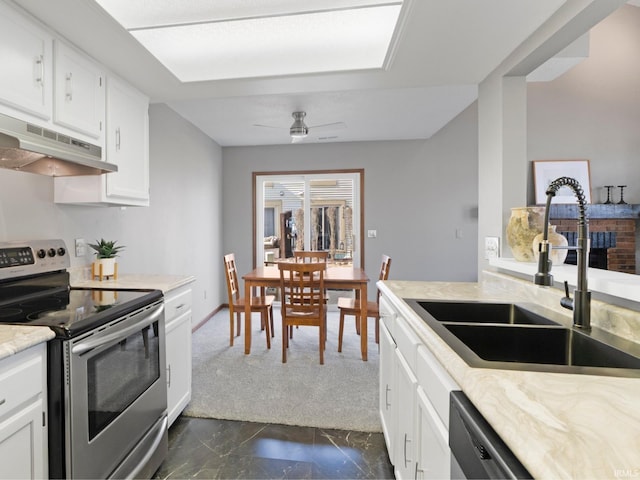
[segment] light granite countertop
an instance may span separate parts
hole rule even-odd
[[[464,283],[389,281],[379,283],[381,290],[390,296],[393,304],[412,327],[482,414],[535,478],[546,479],[572,478],[577,479],[640,478],[640,378],[632,378],[478,368],[470,368],[401,298],[469,300],[532,301],[545,306],[555,306],[557,293],[536,287],[532,288],[524,282],[504,275],[491,273],[480,283]],[[570,325],[570,317],[558,306],[558,313],[565,314]],[[596,304],[594,313],[605,309]]]
[[[114,289],[158,289],[164,293],[188,284],[195,280],[194,276],[168,275],[124,274],[117,279],[100,281],[80,278],[71,274],[71,286],[81,288]],[[54,337],[54,333],[47,327],[41,327],[14,325],[0,325],[0,359],[17,353],[34,345],[48,341]]]
[[[0,325],[0,360],[27,349],[35,345],[48,341],[54,337],[54,332],[47,327],[40,327],[13,325]]]
[[[175,275],[165,275],[159,274],[155,275],[145,274],[121,274],[117,279],[93,280],[71,276],[71,287],[80,288],[111,289],[118,289],[122,290],[131,289],[158,289],[165,293],[173,289],[186,285],[195,281],[195,277],[191,276]]]

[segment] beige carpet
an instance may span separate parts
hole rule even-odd
[[[324,366],[319,364],[317,327],[301,327],[296,330],[290,344],[286,365],[281,362],[281,344],[280,311],[274,308],[275,332],[271,349],[267,350],[264,332],[259,331],[259,316],[253,316],[252,350],[250,355],[244,355],[243,336],[235,338],[234,347],[229,347],[229,321],[228,310],[223,310],[193,334],[193,384],[192,400],[183,413],[188,416],[331,428],[368,432],[381,432],[378,410],[378,347],[374,340],[373,320],[370,320],[369,351],[367,362],[362,361],[360,355],[360,338],[355,332],[353,317],[347,317],[342,353],[337,353],[338,312],[330,312],[328,316],[328,335]]]

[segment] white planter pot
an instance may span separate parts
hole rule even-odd
[[[116,277],[117,268],[116,259],[114,258],[103,258],[101,259],[96,259],[93,265],[93,275],[101,278],[104,277]]]

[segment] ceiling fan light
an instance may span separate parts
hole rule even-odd
[[[303,138],[307,136],[308,132],[308,128],[302,119],[306,116],[306,112],[295,112],[292,114],[294,121],[290,128],[290,133],[291,137],[296,138]]]

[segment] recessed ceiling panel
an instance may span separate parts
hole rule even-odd
[[[359,8],[377,5],[400,4],[402,0],[304,0],[204,0],[95,0],[99,5],[128,30],[153,27],[182,25],[186,24],[282,15],[288,15],[294,13],[307,13],[352,8]]]
[[[206,2],[193,0],[188,1],[128,2],[100,0],[100,4],[170,71],[182,82],[189,82],[382,68],[385,63],[402,7],[402,1],[386,2],[379,0],[308,0],[304,2],[288,0],[260,2],[254,0]],[[148,8],[143,17],[138,14],[141,7]]]

